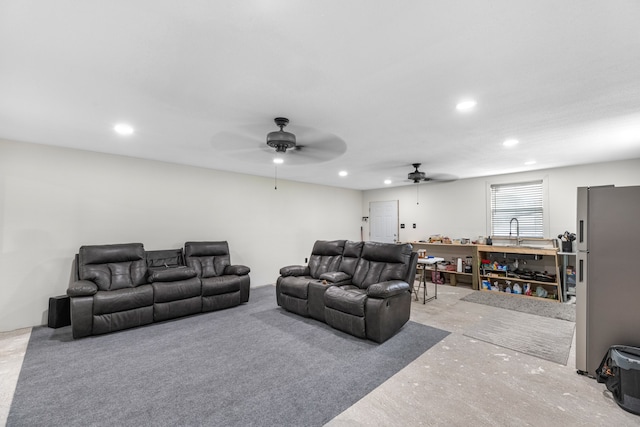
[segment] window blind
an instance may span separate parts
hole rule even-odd
[[[509,236],[511,219],[516,218],[519,224],[519,233],[521,237],[544,237],[543,210],[543,184],[541,180],[533,182],[491,185],[491,236]],[[511,235],[516,237],[516,222],[511,223]]]

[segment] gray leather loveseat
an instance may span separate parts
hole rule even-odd
[[[239,265],[231,266],[227,242],[186,242],[184,252],[180,249],[153,251],[145,251],[142,243],[82,246],[76,256],[74,274],[67,291],[70,301],[72,333],[74,338],[106,333],[197,313],[231,307],[248,301],[250,282],[248,267]]]
[[[411,285],[415,278],[417,255],[410,244],[389,244],[374,242],[335,241],[316,241],[307,266],[288,266],[281,269],[276,284],[277,304],[290,312],[322,321],[335,328],[361,338],[365,338],[381,343],[393,336],[409,320],[411,303]]]

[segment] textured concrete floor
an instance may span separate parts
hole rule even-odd
[[[31,332],[31,327],[14,331],[0,333],[0,425],[5,425],[13,395],[17,382]]]
[[[411,320],[450,331],[450,335],[361,400],[328,423],[329,427],[357,426],[534,426],[640,426],[640,417],[626,412],[617,406],[603,385],[594,380],[575,374],[575,340],[567,366],[561,365],[463,336],[466,327],[483,318],[490,318],[499,308],[461,301],[462,297],[473,291],[468,288],[440,285],[437,299],[424,305],[420,302],[413,302]],[[30,329],[24,329],[0,334],[0,424],[5,424],[12,396],[30,333]],[[433,285],[429,285],[429,292],[433,293]]]
[[[598,384],[595,380],[578,375],[575,368],[575,335],[567,367],[558,364],[466,337],[463,333],[466,327],[502,309],[459,300],[473,290],[467,288],[440,285],[438,289],[438,299],[427,303],[413,301],[411,320],[450,331],[450,335],[361,400],[328,423],[330,427],[353,426],[601,426],[640,426],[640,418],[619,408],[603,384]],[[433,285],[428,284],[429,293],[433,292]]]

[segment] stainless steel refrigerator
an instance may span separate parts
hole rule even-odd
[[[602,359],[611,345],[628,345],[640,348],[640,186],[625,187],[604,186],[578,188],[577,201],[576,342],[576,365],[578,372],[593,377]]]

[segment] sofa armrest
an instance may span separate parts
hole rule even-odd
[[[406,292],[410,290],[409,284],[403,281],[399,280],[391,280],[370,285],[367,289],[367,296],[375,298],[386,298]]]
[[[72,282],[67,290],[67,295],[70,297],[91,296],[97,293],[98,289],[97,285],[91,281],[85,280],[79,280],[79,281]]]
[[[158,268],[154,268],[149,270],[148,279],[149,283],[160,282],[173,282],[182,280],[186,280],[197,276],[195,269],[189,267],[183,266],[175,266],[177,267]]]
[[[291,276],[306,276],[310,275],[310,270],[308,266],[294,265],[290,266],[286,266],[280,269],[280,275],[284,277]]]
[[[326,280],[327,282],[334,283],[350,281],[352,277],[352,276],[344,272],[327,272],[322,274],[321,274],[319,278],[321,280]]]
[[[238,275],[240,276],[249,274],[250,270],[250,268],[246,266],[242,265],[230,265],[225,267],[224,272],[225,275]]]

